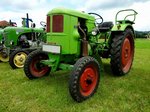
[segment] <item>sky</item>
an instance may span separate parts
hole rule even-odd
[[[115,17],[116,13],[120,10],[127,9],[133,9],[137,11],[138,12],[138,16],[137,14],[135,22],[134,26],[135,30],[142,31],[150,31],[150,11],[149,13],[150,7],[150,0],[0,0],[0,20],[5,20],[9,21],[10,20],[16,22],[18,26],[21,26],[22,17],[26,17],[26,13],[28,13],[30,18],[33,20],[37,27],[41,27],[40,25],[40,21],[46,21],[46,15],[51,9],[59,7],[62,7],[70,9],[74,9],[80,11],[84,11],[85,13],[92,12],[100,14],[104,19],[104,21],[115,21]]]

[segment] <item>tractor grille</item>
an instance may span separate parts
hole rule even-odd
[[[64,19],[63,21],[63,15],[53,15],[53,20],[52,25],[53,23],[52,28],[52,32],[63,32],[63,23]]]
[[[47,28],[46,26],[46,32],[50,32],[50,16],[47,16],[47,26],[46,24]]]

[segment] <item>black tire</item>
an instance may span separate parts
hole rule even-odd
[[[83,57],[78,60],[75,64],[70,76],[69,85],[69,90],[70,94],[75,101],[80,102],[81,102],[87,99],[93,95],[96,91],[98,87],[99,83],[100,73],[100,67],[98,61],[92,57],[86,56],[88,57]],[[85,83],[86,85],[86,86],[84,85]]]
[[[47,53],[44,52],[40,50],[36,50],[32,52],[28,55],[28,56],[25,62],[24,67],[24,71],[26,76],[30,79],[40,78],[41,77],[49,74],[51,69],[51,68],[39,62],[42,60],[46,60],[50,58],[48,57]]]
[[[127,29],[123,32],[120,34],[116,34],[114,38],[112,40],[110,54],[111,52],[111,62],[110,60],[111,67],[113,74],[117,76],[121,76],[126,74],[130,71],[132,64],[134,56],[134,35],[132,30],[128,28],[129,29]]]
[[[14,51],[10,54],[9,62],[10,66],[14,69],[19,68],[23,68],[24,67],[24,63],[26,59],[28,54],[29,54],[29,52],[21,49],[18,49]]]
[[[7,48],[1,48],[0,53],[0,62],[8,62],[9,61],[9,57],[8,50]]]
[[[9,55],[5,56],[2,55],[5,55],[0,53],[0,62],[8,62],[9,60]]]

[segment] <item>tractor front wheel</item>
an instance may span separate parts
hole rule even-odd
[[[4,62],[8,62],[9,60],[9,56],[6,54],[4,54],[0,53],[0,61]]]
[[[4,47],[0,46],[0,61],[4,62],[8,62],[9,60],[9,56],[8,49],[6,48],[2,48]]]
[[[46,60],[50,58],[48,57],[47,53],[43,52],[39,50],[34,50],[36,51],[31,52],[28,56],[25,62],[24,67],[24,71],[27,77],[30,79],[38,78],[49,74],[51,69],[51,68],[46,65],[45,65],[42,63],[39,62],[42,60]]]
[[[120,76],[124,75],[130,71],[132,64],[134,56],[134,35],[132,30],[130,29],[126,29],[125,31],[120,34],[116,35],[112,40],[111,49],[110,53],[111,51],[111,68],[114,75]]]
[[[97,60],[91,57],[87,56],[88,57],[83,57],[78,60],[75,64],[70,77],[69,84],[69,90],[70,94],[75,101],[80,102],[81,102],[92,96],[96,91],[98,87],[99,83],[100,72],[100,68],[99,64]]]
[[[10,54],[9,62],[10,66],[14,69],[16,68],[20,68],[24,67],[24,64],[28,54],[29,54],[29,52],[21,49],[17,49],[19,50],[16,50]]]

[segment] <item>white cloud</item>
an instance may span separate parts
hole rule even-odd
[[[138,13],[135,23],[134,27],[138,30],[141,30],[150,31],[150,16],[149,12],[150,0],[149,2],[143,3],[135,3],[131,8],[135,9]]]
[[[41,5],[42,4],[43,4],[47,1],[45,0],[1,0],[0,7],[4,7],[2,8],[6,9],[10,10],[8,9],[15,10],[23,10],[35,8]]]
[[[103,17],[105,21],[113,21],[114,23],[115,19],[115,16],[118,11],[124,9],[133,9],[137,11],[138,13],[138,15],[137,15],[134,27],[137,31],[138,30],[150,31],[150,21],[149,23],[150,17],[149,12],[150,0],[120,0],[119,1],[113,0],[94,0],[94,3],[93,0],[87,0],[86,4],[82,7],[81,6],[80,10],[85,10],[87,12],[95,12],[99,14]]]
[[[40,24],[40,21],[45,21],[47,12],[51,9],[47,6],[51,6],[45,2],[47,1],[45,0],[19,0],[21,1],[15,0],[11,0],[13,1],[7,0],[2,0],[0,6],[1,6],[0,11],[1,13],[0,20],[5,20],[9,21],[10,20],[14,22],[17,22],[17,25],[20,26],[21,26],[22,19],[20,18],[25,17],[26,17],[26,13],[30,14],[29,15],[29,19],[30,18],[36,23],[39,28]]]
[[[143,3],[148,1],[150,0],[116,0],[118,1],[114,0],[93,0],[95,1],[91,0],[87,0],[86,4],[85,2],[85,7],[90,10],[105,9],[105,10],[109,9],[107,10],[114,8],[121,8],[128,7],[134,4],[135,3]]]
[[[20,27],[21,23],[21,17],[25,17],[27,12],[28,14],[29,12],[29,17],[33,19],[33,21],[38,25],[36,26],[40,26],[40,21],[45,21],[46,19],[46,15],[52,8],[59,7],[64,7],[78,10],[88,12],[94,12],[99,14],[103,17],[105,21],[113,21],[114,23],[115,18],[115,14],[120,10],[129,8],[134,9],[139,13],[137,16],[134,27],[135,27],[136,30],[150,30],[150,21],[149,23],[150,17],[149,12],[150,0],[118,0],[120,1],[112,0],[69,0],[71,1],[65,0],[20,0],[1,0],[0,7],[1,17],[0,15],[0,20],[5,20],[9,21],[9,19],[10,19],[17,22]]]

